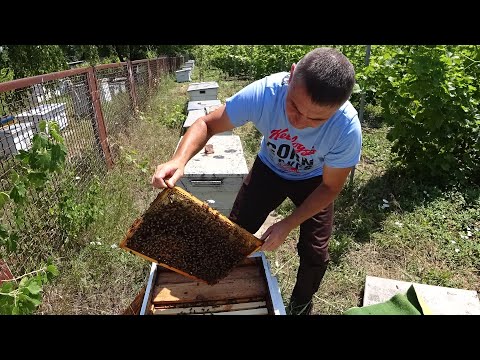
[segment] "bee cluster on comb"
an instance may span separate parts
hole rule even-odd
[[[174,271],[212,285],[228,275],[231,270],[249,255],[261,247],[262,241],[228,219],[228,218],[182,189],[175,187],[161,191],[142,217],[134,222],[120,246],[124,249]]]

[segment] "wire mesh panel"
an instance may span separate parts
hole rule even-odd
[[[96,69],[97,87],[100,94],[100,99],[103,116],[109,143],[114,161],[118,158],[118,148],[117,144],[119,136],[126,134],[134,116],[134,110],[131,95],[131,86],[128,80],[128,72],[126,63],[120,63],[112,67]]]
[[[17,204],[10,201],[0,208],[3,231],[19,231],[16,251],[11,255],[5,254],[5,247],[0,245],[0,256],[17,273],[32,271],[40,258],[44,260],[72,240],[73,233],[79,231],[74,214],[80,206],[88,207],[88,199],[93,190],[103,179],[112,164],[111,147],[115,148],[117,138],[123,135],[128,136],[130,126],[135,125],[135,106],[145,109],[154,93],[151,85],[153,81],[174,70],[172,58],[165,57],[152,60],[141,60],[133,67],[130,63],[106,64],[95,67],[81,68],[0,83],[0,192],[5,192],[1,200],[10,194],[15,183],[19,186],[17,191],[26,194],[23,212],[19,217]],[[43,132],[42,121],[56,122],[66,149],[65,165],[62,171],[53,174],[44,187],[26,186],[22,176],[30,174],[25,161],[21,162],[20,153],[32,151],[39,138],[34,136]],[[41,161],[48,162],[51,157],[60,155],[46,152],[41,154]],[[20,175],[15,179],[11,177],[13,173]]]
[[[0,162],[1,174],[0,191],[9,194],[15,183],[12,177],[13,172],[25,177],[29,173],[21,167],[27,166],[18,157],[21,151],[30,151],[35,142],[34,137],[42,131],[41,125],[42,121],[57,123],[66,148],[65,168],[61,173],[53,175],[43,188],[25,187],[21,177],[19,190],[27,193],[28,202],[20,219],[16,207],[11,202],[2,209],[2,223],[12,230],[21,224],[17,250],[14,258],[9,259],[9,264],[16,268],[21,267],[28,269],[31,258],[45,252],[46,243],[50,249],[60,247],[65,239],[65,233],[61,229],[62,198],[71,187],[77,189],[76,193],[81,194],[81,189],[89,187],[94,176],[101,176],[105,175],[106,165],[99,135],[87,73],[84,72],[62,78],[45,81],[39,84],[35,83],[0,93],[0,109],[2,121],[0,131],[1,146],[0,151]],[[45,153],[41,161],[49,161],[54,154]]]
[[[160,71],[163,73],[168,73],[169,71],[169,59],[166,57],[161,57],[160,59],[159,57],[160,67]]]
[[[142,111],[146,109],[149,87],[148,70],[148,66],[146,62],[142,62],[144,63],[138,64],[132,63],[133,76],[136,90],[138,108]]]
[[[158,85],[159,79],[159,75],[157,65],[157,60],[149,60],[150,73],[151,79],[151,84],[155,89]]]

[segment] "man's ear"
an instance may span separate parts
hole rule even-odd
[[[294,70],[296,65],[294,62],[291,67],[289,81],[290,83],[293,77]]]

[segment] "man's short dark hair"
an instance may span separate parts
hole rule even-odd
[[[352,93],[355,82],[355,72],[353,66],[347,57],[334,48],[316,48],[308,53],[299,61],[294,70],[293,79],[293,84],[301,84],[306,87],[307,93],[310,94],[311,100],[315,103],[326,106],[339,106],[349,99]]]

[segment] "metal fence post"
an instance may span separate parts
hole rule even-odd
[[[130,95],[134,111],[136,113],[138,109],[137,104],[136,92],[135,87],[135,83],[134,79],[133,74],[132,64],[130,60],[127,60],[127,64],[128,78],[130,86]]]
[[[151,93],[152,87],[152,73],[150,65],[150,60],[147,60],[148,79],[148,84],[149,94]]]
[[[102,152],[106,162],[107,168],[109,170],[113,167],[113,163],[108,142],[107,134],[102,111],[100,103],[100,98],[98,93],[97,80],[94,69],[94,67],[90,67],[87,74],[87,78],[89,89],[92,99],[94,114],[98,131],[99,140]]]

